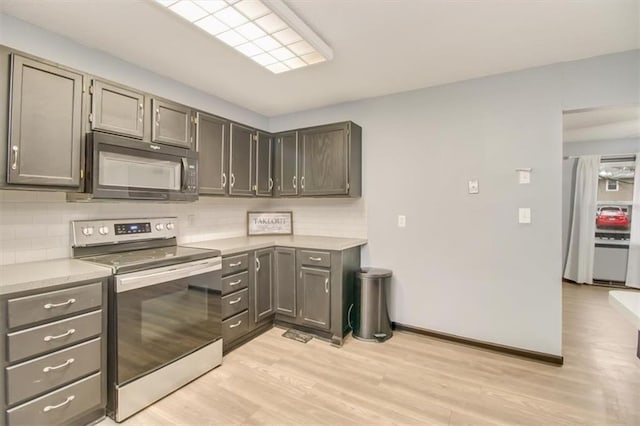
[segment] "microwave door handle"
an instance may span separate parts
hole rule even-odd
[[[183,192],[187,190],[188,182],[187,183],[187,178],[188,162],[186,157],[182,157],[181,162],[182,162],[181,179],[182,183],[181,185],[181,189]]]
[[[125,275],[116,277],[115,289],[116,293],[124,292],[136,289],[154,285],[195,275],[221,270],[221,263],[219,260],[216,262],[203,262],[186,266],[177,266],[165,268],[158,272],[153,272],[145,274],[139,273],[134,273],[129,276]]]

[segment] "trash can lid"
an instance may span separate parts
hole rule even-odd
[[[388,269],[369,267],[365,267],[355,274],[359,278],[384,278],[392,276],[392,271]]]

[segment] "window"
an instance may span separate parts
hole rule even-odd
[[[606,182],[606,188],[605,188],[607,192],[615,191],[619,191],[619,184],[617,180],[607,179]]]
[[[596,224],[596,238],[603,239],[628,240],[630,231],[635,169],[635,157],[602,157],[600,166],[597,201]]]

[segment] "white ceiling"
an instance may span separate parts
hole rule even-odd
[[[275,75],[150,0],[1,0],[2,12],[70,38],[267,116],[272,116],[326,105],[420,88],[526,68],[640,48],[640,0],[288,0],[288,5],[334,49],[334,61]]]
[[[563,142],[582,142],[600,140],[640,138],[640,106],[636,105],[631,105],[627,106],[599,108],[582,110],[566,111],[563,115]]]

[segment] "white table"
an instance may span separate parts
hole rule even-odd
[[[640,359],[640,292],[632,291],[609,291],[609,303],[617,310],[638,329],[638,338],[637,355]]]

